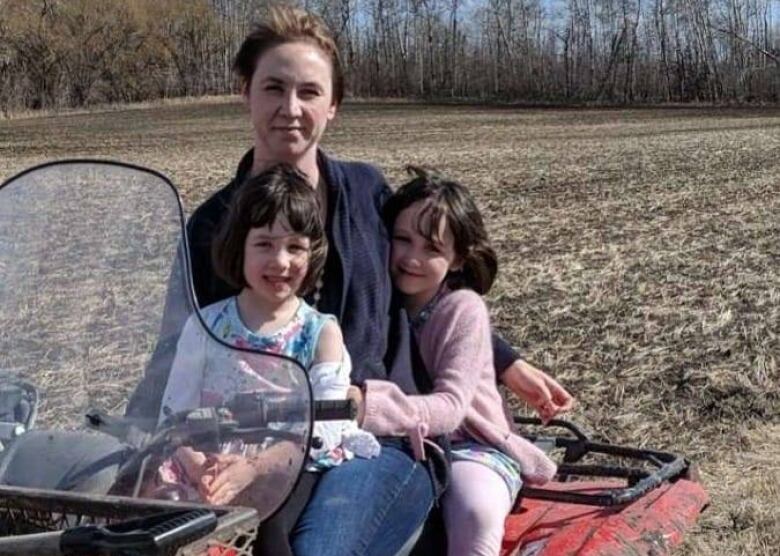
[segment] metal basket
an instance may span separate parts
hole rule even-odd
[[[62,530],[80,525],[91,524],[103,524],[140,517],[171,510],[202,508],[205,506],[153,500],[133,499],[115,496],[93,495],[15,487],[0,486],[0,535],[6,536]],[[241,507],[208,507],[219,517],[216,531],[179,549],[175,554],[183,556],[250,556],[252,552],[252,543],[256,536],[260,518],[255,510]]]

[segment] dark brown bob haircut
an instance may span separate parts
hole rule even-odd
[[[316,191],[309,183],[305,175],[289,164],[278,164],[258,175],[251,177],[241,184],[231,199],[226,215],[220,226],[212,247],[212,260],[216,274],[234,288],[241,289],[247,286],[244,274],[244,255],[246,238],[252,228],[272,226],[278,217],[285,217],[291,232],[307,237],[311,241],[308,271],[297,294],[303,296],[312,291],[323,270],[327,252],[327,242],[320,215],[320,205]]]
[[[344,94],[344,74],[338,48],[331,32],[323,20],[310,12],[288,6],[275,6],[270,9],[267,17],[264,21],[254,24],[238,50],[232,67],[239,77],[243,91],[250,84],[259,60],[265,52],[279,45],[294,42],[302,42],[309,43],[319,48],[330,61],[332,70],[332,84],[333,102],[337,107],[341,104]]]
[[[444,218],[454,237],[454,246],[456,254],[462,263],[461,271],[450,272],[447,278],[448,286],[453,289],[470,288],[480,294],[486,294],[490,289],[494,281],[498,270],[497,257],[489,241],[482,217],[469,191],[459,183],[445,178],[434,171],[414,166],[407,166],[407,172],[413,177],[410,181],[400,187],[384,206],[384,219],[390,230],[401,212],[416,202],[426,200],[427,204],[417,224],[417,231],[430,242],[438,243],[442,240],[439,236],[440,221]]]

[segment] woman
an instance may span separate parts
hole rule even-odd
[[[291,8],[278,8],[248,35],[237,54],[235,68],[241,80],[241,90],[253,126],[254,146],[240,161],[234,180],[197,208],[188,225],[197,302],[202,307],[237,293],[213,273],[210,258],[211,243],[228,201],[241,181],[273,164],[286,161],[305,173],[320,196],[330,248],[322,281],[307,300],[322,312],[336,315],[342,327],[346,346],[353,359],[352,382],[359,385],[368,379],[391,380],[407,393],[420,392],[411,361],[406,314],[390,300],[392,292],[387,264],[390,244],[381,217],[381,208],[390,191],[378,170],[366,164],[335,161],[319,149],[320,139],[337,112],[343,96],[344,80],[335,42],[322,22],[311,14]],[[297,525],[291,542],[297,555],[395,554],[422,524],[435,499],[435,485],[426,466],[415,460],[408,447],[396,439],[384,439],[380,457],[372,460],[354,460],[325,474]],[[511,387],[523,384],[521,395],[536,407],[545,406],[550,415],[571,405],[571,396],[553,379],[519,360],[506,342],[498,340],[495,366],[504,371],[504,381]]]

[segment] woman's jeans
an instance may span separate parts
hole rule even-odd
[[[415,461],[411,455],[394,444],[383,443],[381,454],[376,458],[368,460],[357,458],[324,473],[310,501],[294,529],[291,543],[295,556],[393,556],[424,522],[434,500],[434,492],[430,474],[425,465]]]

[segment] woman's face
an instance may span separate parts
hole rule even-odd
[[[315,45],[305,42],[292,42],[282,44],[268,50],[260,57],[251,80],[244,92],[254,130],[256,154],[268,161],[297,163],[305,156],[314,154],[329,121],[335,118],[337,107],[333,101],[333,79],[331,63],[326,54]]]
[[[419,233],[419,228],[428,229],[427,222],[423,221],[420,227],[420,221],[429,217],[426,213],[427,201],[423,200],[414,203],[400,212],[395,221],[393,229],[391,263],[391,273],[395,285],[407,297],[407,307],[418,310],[434,296],[450,271],[459,268],[459,259],[456,254],[453,235],[444,218],[439,222],[437,238],[434,242]]]

